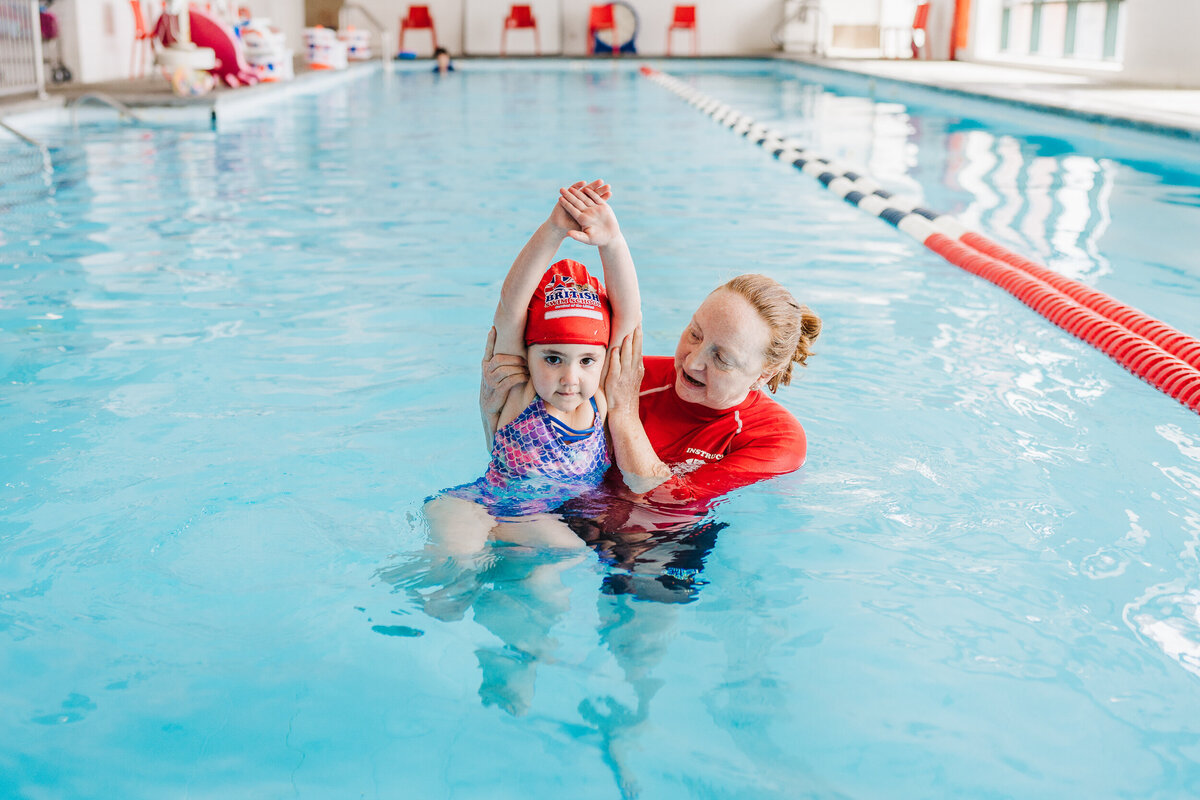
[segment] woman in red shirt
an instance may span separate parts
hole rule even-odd
[[[790,383],[795,363],[805,365],[820,330],[820,319],[772,278],[754,274],[738,276],[715,290],[702,302],[682,334],[673,357],[642,357],[640,330],[627,337],[619,352],[610,353],[606,390],[615,396],[615,414],[609,423],[616,461],[631,488],[660,503],[690,505],[706,502],[739,487],[798,469],[806,458],[806,438],[799,421],[766,393]]]

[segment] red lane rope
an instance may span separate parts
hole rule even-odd
[[[1087,286],[1037,264],[974,232],[967,232],[960,237],[960,241],[983,254],[1006,263],[1040,279],[1083,305],[1153,342],[1167,352],[1186,362],[1196,369],[1200,369],[1200,342],[1164,323]]]
[[[1019,257],[1014,256],[1054,281],[985,253],[980,245],[999,251],[1004,250],[978,234],[964,234],[959,242],[937,232],[924,239],[924,245],[950,262],[1004,289],[1054,324],[1104,352],[1130,371],[1194,411],[1200,412],[1200,370],[1177,353],[1195,355],[1191,346],[1200,343],[1108,297]],[[1163,336],[1177,351],[1169,351],[1142,332],[1128,327],[1123,319]],[[1090,307],[1056,285],[1064,281],[1082,290],[1078,295],[1101,308]],[[1160,334],[1163,328],[1175,335]],[[964,242],[972,237],[971,247]]]

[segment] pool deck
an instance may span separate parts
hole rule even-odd
[[[1123,84],[1114,76],[1076,75],[1024,67],[967,62],[832,58],[818,58],[787,55],[777,57],[821,67],[932,88],[953,93],[980,96],[1028,107],[1104,122],[1123,124],[1200,141],[1200,89],[1179,89]]]
[[[1200,143],[1200,89],[1177,89],[1121,84],[1115,75],[1086,76],[1018,66],[962,62],[816,57],[771,53],[765,56],[879,79],[923,86],[944,92],[985,97],[1030,108],[1068,114],[1075,117],[1155,131]],[[287,84],[270,84],[232,89],[223,87],[201,97],[176,97],[166,80],[158,76],[93,84],[74,84],[47,88],[47,99],[0,100],[0,118],[49,107],[61,107],[86,94],[100,93],[134,109],[187,109],[216,118],[217,109],[224,104],[238,104],[262,98],[263,94],[329,76],[328,72],[311,72],[298,62],[296,80]]]
[[[323,70],[312,70],[298,60],[295,66],[295,78],[291,81],[234,87],[218,84],[210,93],[194,96],[177,96],[167,79],[151,70],[143,77],[92,83],[73,83],[46,87],[46,97],[40,98],[0,99],[0,120],[14,115],[35,114],[42,111],[85,104],[100,106],[114,103],[129,109],[136,117],[158,121],[203,120],[215,124],[219,109],[250,106],[272,96],[317,85],[318,81],[352,76],[356,71],[374,66],[377,62],[353,63],[348,70],[333,73]]]

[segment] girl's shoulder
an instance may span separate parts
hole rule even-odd
[[[510,392],[497,420],[496,431],[510,424],[520,416],[533,402],[537,396],[531,381],[527,381],[521,390]]]
[[[593,397],[593,401],[596,408],[596,425],[603,425],[607,416],[607,403],[603,388],[598,388],[595,395]]]

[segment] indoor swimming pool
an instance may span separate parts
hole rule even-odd
[[[420,65],[291,95],[218,128],[91,121],[36,129],[48,152],[0,138],[0,797],[825,798],[1015,797],[1172,798],[1200,795],[1200,428],[1197,415],[1021,305],[703,115],[624,62],[529,61],[514,66],[470,61],[441,78]],[[775,397],[806,426],[809,462],[798,472],[734,492],[688,535],[649,543],[624,559],[496,546],[471,569],[425,556],[424,498],[482,475],[489,456],[476,409],[480,355],[505,270],[564,184],[606,178],[641,280],[647,353],[670,354],[693,309],[720,282],[745,271],[775,276],[825,321],[808,370]],[[684,82],[1045,264],[1199,336],[1200,156],[1173,139],[774,61],[657,63]],[[569,241],[560,252],[593,265],[595,252]]]

